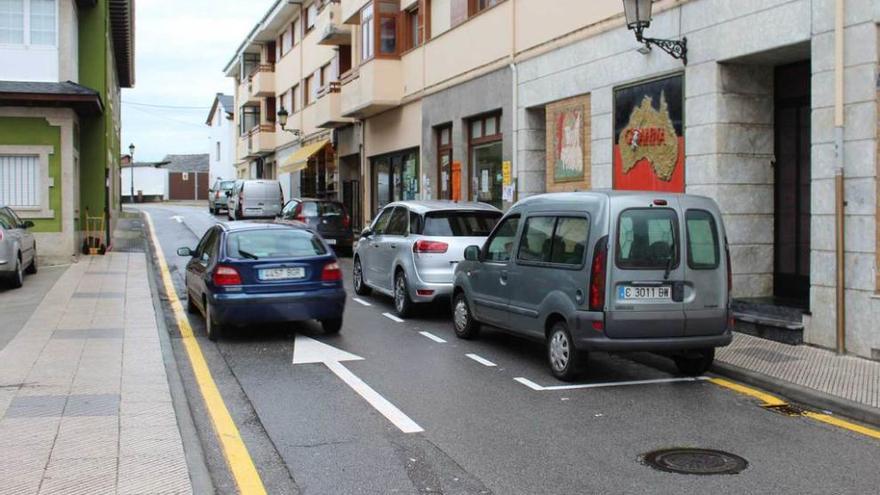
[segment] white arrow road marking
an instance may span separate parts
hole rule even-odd
[[[323,363],[335,374],[380,413],[384,416],[404,433],[416,433],[425,431],[420,426],[386,399],[346,368],[340,361],[347,361],[362,360],[363,358],[305,336],[297,335],[294,343],[293,364],[306,364]]]
[[[179,215],[174,215],[176,216],[172,216],[171,218],[179,223],[183,223],[183,217]]]
[[[497,365],[496,364],[478,355],[474,354],[466,354],[466,358],[467,357],[487,367],[494,367]]]
[[[514,378],[514,380],[522,384],[535,391],[554,391],[579,389],[602,388],[622,386],[644,385],[649,384],[684,382],[693,382],[706,380],[710,377],[701,376],[699,377],[668,378],[630,381],[567,385],[551,386],[543,386],[523,377]]]
[[[425,337],[435,342],[440,343],[446,343],[447,341],[429,332],[425,331],[421,331],[420,334]]]
[[[367,307],[372,306],[372,304],[363,300],[359,298],[353,298],[352,300],[362,305]]]
[[[383,316],[392,320],[399,323],[404,323],[402,322],[406,321],[390,313],[383,313]]]

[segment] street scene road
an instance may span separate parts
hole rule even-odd
[[[880,444],[874,439],[800,416],[792,417],[759,406],[761,402],[703,379],[693,380],[678,374],[669,360],[651,355],[591,354],[587,373],[575,385],[555,381],[546,369],[543,346],[488,329],[475,342],[455,339],[447,304],[432,305],[406,321],[393,317],[392,301],[384,296],[352,297],[350,257],[342,260],[349,296],[342,333],[325,337],[317,324],[268,325],[235,332],[215,344],[205,338],[202,316],[190,315],[189,320],[230,409],[270,493],[756,493],[873,493],[880,484]],[[177,247],[193,247],[204,232],[222,218],[210,215],[204,207],[159,205],[140,208],[150,216],[180,299],[185,300],[182,275],[187,260],[176,255]],[[737,475],[691,476],[661,472],[644,465],[644,454],[672,447],[694,447],[723,450],[745,458],[749,466]],[[217,451],[207,416],[194,406],[194,415],[214,479],[222,489],[232,489],[223,458]],[[382,400],[361,396],[364,388],[374,391]],[[188,395],[197,394],[183,372]]]

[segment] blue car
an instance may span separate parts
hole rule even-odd
[[[195,249],[179,248],[178,255],[191,257],[186,268],[187,309],[191,313],[201,313],[205,319],[209,340],[216,341],[226,328],[258,323],[318,320],[326,333],[335,334],[341,330],[346,297],[341,271],[333,251],[317,233],[303,226],[252,222],[236,222],[216,225],[207,231]]]

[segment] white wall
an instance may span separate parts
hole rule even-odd
[[[209,128],[208,139],[208,152],[210,156],[209,186],[212,186],[217,178],[230,179],[234,179],[236,176],[234,165],[234,137],[235,127],[233,121],[226,118],[226,113],[222,108],[218,108],[215,113],[214,118]],[[217,152],[217,143],[220,142],[220,155],[218,161]]]
[[[70,66],[66,61],[76,56],[76,48],[70,45],[76,45],[77,29],[74,0],[57,0],[55,16],[56,24],[56,43],[51,46],[41,46],[29,44],[29,28],[28,9],[29,1],[25,0],[24,44],[16,45],[0,45],[0,80],[15,81],[25,81],[58,82],[62,80],[60,72],[61,60],[65,59],[65,72],[63,80],[70,80]],[[58,50],[59,43],[64,46],[64,50]]]
[[[165,169],[149,167],[138,167],[134,169],[134,193],[136,197],[141,190],[144,196],[161,196],[163,200],[168,199],[168,171]],[[127,197],[130,195],[131,185],[131,168],[121,168],[121,195]]]

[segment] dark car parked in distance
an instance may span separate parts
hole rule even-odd
[[[342,275],[334,253],[318,234],[311,229],[295,225],[251,222],[220,223],[208,230],[195,249],[179,248],[178,255],[191,257],[186,269],[187,310],[192,313],[200,312],[205,317],[208,336],[211,340],[219,339],[225,328],[256,323],[319,320],[327,333],[338,333],[341,328],[346,296],[342,281]]]
[[[344,205],[340,202],[329,200],[305,198],[293,198],[285,205],[279,217],[280,221],[296,221],[307,225],[319,233],[330,246],[338,253],[351,254],[353,248],[354,240],[350,217]]]

